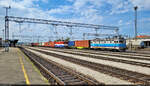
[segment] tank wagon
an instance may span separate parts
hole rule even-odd
[[[100,39],[88,40],[82,40],[70,41],[66,42],[66,41],[50,42],[44,42],[44,45],[41,45],[47,47],[63,48],[70,48],[85,49],[97,49],[110,50],[125,51],[126,49],[126,41],[123,37],[119,36],[115,36],[111,38]],[[38,44],[34,43],[33,43],[34,45],[32,46],[38,46]]]

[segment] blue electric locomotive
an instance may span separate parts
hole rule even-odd
[[[99,49],[106,49],[109,50],[107,49],[111,50],[124,51],[126,50],[126,41],[123,37],[119,36],[115,36],[111,38],[99,39],[97,39],[91,40],[90,48]]]

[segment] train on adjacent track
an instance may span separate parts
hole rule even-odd
[[[114,36],[111,38],[98,39],[90,40],[83,40],[69,41],[65,42],[67,41],[57,41],[59,42],[55,41],[46,42],[36,43],[31,43],[31,46],[40,46],[45,47],[60,48],[69,48],[84,49],[95,49],[108,50],[121,51],[125,51],[126,49],[126,39],[125,39],[121,36]]]

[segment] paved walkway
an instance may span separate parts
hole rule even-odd
[[[4,52],[4,48],[3,50],[0,50],[0,84],[48,84],[47,80],[42,76],[38,70],[25,55],[17,48],[11,48],[10,47],[9,52]]]

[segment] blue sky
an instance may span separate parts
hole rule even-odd
[[[45,19],[58,20],[75,22],[84,23],[95,24],[111,26],[115,26],[119,27],[119,32],[120,34],[134,36],[134,11],[133,7],[137,5],[139,7],[138,10],[138,34],[141,35],[150,35],[150,0],[0,0],[0,29],[0,36],[2,36],[2,30],[4,27],[4,19],[5,11],[3,7],[9,6],[9,5],[13,8],[9,11],[9,15],[14,16],[22,17],[37,18]],[[55,36],[54,32],[53,34],[54,28],[49,25],[26,24],[22,24],[21,29],[23,30],[19,30],[19,28],[18,24],[14,23],[10,23],[10,37],[12,34],[23,35],[31,35],[51,36]],[[81,34],[85,32],[94,32],[94,30],[93,29],[79,28],[74,28],[73,33],[74,33],[76,37],[74,38],[81,38]],[[64,38],[69,36],[68,31],[69,33],[69,29],[66,29],[66,27],[58,27],[57,31],[59,33],[58,37],[64,36]],[[107,33],[114,32],[105,30],[100,30],[99,33]],[[47,38],[44,39],[40,41],[45,41]]]

